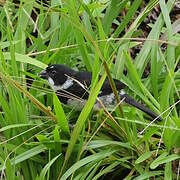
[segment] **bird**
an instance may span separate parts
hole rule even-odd
[[[39,77],[47,80],[49,85],[56,93],[61,103],[69,105],[73,107],[77,106],[77,109],[82,109],[85,104],[89,96],[88,90],[86,90],[90,87],[92,78],[92,73],[87,71],[76,71],[62,64],[53,64],[48,66],[47,67],[47,68],[43,70],[39,73]],[[148,115],[153,119],[162,120],[162,118],[154,112],[144,105],[138,102],[133,98],[126,93],[125,92],[126,85],[120,81],[115,79],[113,79],[117,89],[120,100],[122,100],[127,104],[137,108],[138,109],[142,111]],[[108,78],[106,78],[104,82],[98,95],[98,97],[106,107],[112,107],[116,105],[115,96],[113,92],[110,84]],[[100,105],[97,101],[94,106],[94,110],[100,109]]]

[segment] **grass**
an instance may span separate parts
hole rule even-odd
[[[127,0],[119,1],[115,0],[111,1],[106,0],[85,2],[78,0],[61,1],[55,0],[46,3],[42,1],[21,1],[20,2],[0,1],[0,30],[1,34],[0,49],[0,167],[2,179],[76,179],[148,179],[152,178],[163,179],[179,179],[180,165],[179,147],[180,147],[179,100],[180,83],[179,79],[180,39],[178,24],[172,24],[170,16],[175,0],[169,0],[166,4],[165,0],[152,0],[143,8],[144,1],[136,0],[132,2]],[[46,81],[39,78],[37,74],[49,64],[54,63],[64,64],[77,70],[87,70],[92,72],[92,80],[88,101],[80,113],[60,103],[57,97],[49,87]],[[121,105],[114,83],[113,78],[119,79],[127,85],[126,91],[138,101],[142,101],[151,109],[163,117],[162,122],[153,121],[140,111],[132,107]],[[105,107],[97,113],[91,112],[103,82],[107,76],[109,80],[118,104],[111,113]],[[161,13],[153,23],[149,24],[150,30],[147,37],[143,37],[142,24],[148,14],[159,4]],[[140,51],[133,60],[131,53],[135,48],[141,46]],[[67,121],[75,123],[74,129],[70,132]],[[143,75],[149,65],[151,67],[146,76]],[[127,76],[122,72],[127,69]],[[102,75],[100,79],[98,77],[100,73]],[[163,45],[167,49],[162,49]]]

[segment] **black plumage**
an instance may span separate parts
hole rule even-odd
[[[85,88],[88,88],[91,84],[92,74],[89,72],[84,71],[80,72],[74,70],[69,68],[66,66],[59,64],[55,64],[50,66],[48,66],[45,71],[44,69],[40,74],[40,76],[48,80],[49,84],[56,92],[61,102],[65,104],[68,104],[69,100],[70,99],[74,97],[75,99],[80,98],[84,100],[88,99],[89,94]],[[152,111],[148,108],[143,105],[143,104],[139,103],[128,95],[123,91],[126,86],[126,85],[121,82],[117,80],[114,80],[117,90],[119,93],[120,99],[124,99],[125,102],[143,111],[153,118],[158,118],[156,119],[161,120],[161,116],[160,118],[156,113]],[[110,104],[115,104],[115,98],[113,93],[108,79],[107,78],[104,82],[104,83],[98,96],[103,102],[106,105]]]

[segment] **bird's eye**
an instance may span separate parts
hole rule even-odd
[[[56,71],[54,70],[50,73],[54,76],[56,73]]]

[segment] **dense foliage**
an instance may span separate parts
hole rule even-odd
[[[180,22],[175,8],[180,10],[179,2],[174,0],[152,0],[148,1],[136,0],[132,1],[126,0],[83,0],[70,0],[66,1],[56,0],[46,1],[24,0],[17,1],[9,0],[0,1],[0,116],[0,178],[5,179],[74,179],[146,179],[154,177],[158,179],[179,179],[180,165],[180,120],[179,116],[180,88],[180,72],[179,68],[180,52]],[[73,69],[91,71],[93,75],[91,86],[88,90],[90,94],[87,102],[81,112],[75,110],[61,104],[58,99],[45,80],[39,78],[37,74],[49,64],[56,63],[65,64]],[[113,79],[119,79],[127,85],[126,91],[138,101],[143,103],[163,118],[162,122],[153,121],[142,112],[130,106],[121,105],[110,111],[105,107],[100,111],[95,113],[92,109],[103,82],[107,76],[113,87]],[[67,121],[74,127],[68,130]],[[101,73],[101,79],[96,78]],[[115,86],[112,91],[116,93]]]

